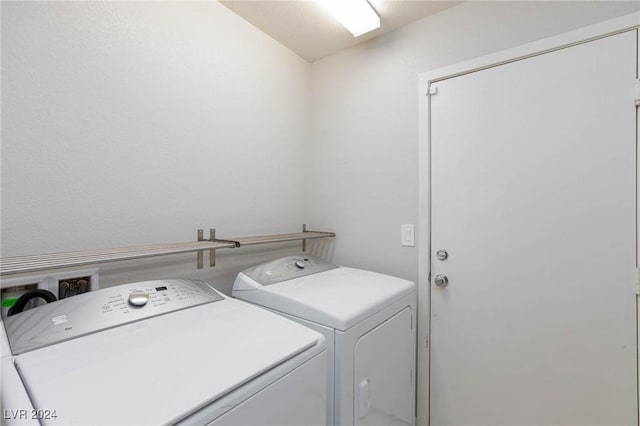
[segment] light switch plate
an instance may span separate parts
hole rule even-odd
[[[415,239],[414,224],[402,224],[401,227],[401,246],[408,246],[412,247],[415,246]]]

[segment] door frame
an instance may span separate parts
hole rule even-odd
[[[430,320],[430,312],[431,230],[430,197],[431,187],[430,154],[431,150],[430,113],[430,103],[429,88],[431,84],[443,80],[529,58],[624,32],[640,29],[640,12],[627,15],[533,42],[524,45],[419,74],[419,143],[418,148],[419,160],[418,251],[418,313],[417,342],[417,426],[429,425],[430,410],[429,379],[430,367],[422,368],[420,366],[430,366],[429,352]],[[637,216],[640,209],[640,172],[637,171],[636,219],[637,223],[636,227],[637,233],[636,267],[640,266],[640,221]],[[640,131],[640,108],[637,108],[637,121],[636,146],[639,147],[638,138]],[[638,325],[640,323],[640,295],[637,302]],[[638,166],[640,162],[640,149],[636,148]],[[638,43],[638,58],[640,58],[640,43]],[[640,341],[640,326],[637,337]],[[638,362],[640,372],[640,356]],[[638,393],[640,399],[640,385]]]

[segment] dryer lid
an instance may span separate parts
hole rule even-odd
[[[277,315],[232,299],[225,299],[216,303],[209,303],[117,327],[27,352],[15,357],[15,361],[36,409],[55,409],[58,417],[44,422],[54,424],[171,424],[212,403],[224,395],[288,360],[296,360],[289,371],[298,366],[308,354],[321,352],[324,348],[324,341],[321,335]]]
[[[403,279],[368,271],[343,267],[280,282],[266,286],[262,286],[244,273],[240,273],[234,284],[233,296],[271,309],[343,331],[348,329],[416,290],[415,283]]]

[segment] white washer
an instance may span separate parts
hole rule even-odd
[[[21,424],[110,425],[208,424],[221,425],[289,425],[324,424],[326,420],[326,380],[327,354],[325,340],[321,334],[267,311],[221,295],[203,281],[167,280],[122,285],[79,295],[30,310],[6,319],[2,328],[2,402],[4,422]]]
[[[251,268],[239,274],[234,284],[232,296],[257,304],[299,322],[324,334],[329,348],[329,361],[327,423],[338,425],[413,425],[415,421],[415,354],[417,293],[415,284],[409,281],[373,272],[337,266],[313,257],[295,256],[280,259]]]

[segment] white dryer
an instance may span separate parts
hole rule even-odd
[[[122,425],[199,424],[228,425],[289,425],[324,424],[326,420],[326,370],[327,354],[324,337],[316,332],[272,313],[222,295],[202,281],[166,280],[121,285],[75,296],[21,313],[5,319],[2,335],[2,394],[3,420],[6,424]]]
[[[415,284],[409,281],[377,273],[334,265],[317,258],[302,256],[295,256],[280,259],[245,270],[238,275],[233,287],[232,296],[254,303],[292,319],[324,334],[327,340],[329,359],[327,425],[413,425],[415,421],[415,354],[417,293]]]

